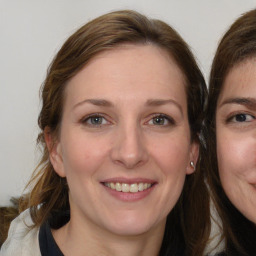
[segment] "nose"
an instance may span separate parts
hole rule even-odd
[[[131,126],[126,125],[128,126],[124,127],[120,127],[114,139],[113,148],[112,146],[111,155],[112,161],[128,169],[132,169],[136,167],[140,166],[147,162],[148,158],[148,153],[144,138],[141,129],[135,125]]]

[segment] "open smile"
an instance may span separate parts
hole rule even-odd
[[[141,183],[135,183],[131,184],[119,182],[104,182],[103,185],[113,190],[115,190],[119,192],[132,193],[134,193],[141,192],[150,188],[155,184],[153,183],[145,183],[139,182]]]
[[[133,178],[129,179],[121,177],[116,177],[114,178],[103,180],[100,182],[102,186],[107,190],[110,195],[119,200],[129,202],[137,201],[149,196],[155,189],[158,182],[155,180],[144,178]]]

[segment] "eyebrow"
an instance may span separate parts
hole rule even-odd
[[[229,98],[223,101],[220,106],[221,108],[223,105],[230,104],[237,104],[245,106],[251,109],[256,109],[256,99],[254,98],[247,97],[243,97],[239,98],[238,97],[234,98]]]
[[[171,104],[169,103],[176,105],[179,109],[182,114],[183,114],[182,108],[180,104],[174,100],[170,99],[165,99],[167,100],[161,99],[149,99],[148,101],[147,99],[146,105],[151,106],[160,106],[168,104]]]
[[[173,104],[177,106],[182,114],[183,114],[182,108],[181,105],[174,100],[170,99],[150,99],[146,101],[146,106],[160,106],[168,104]],[[103,99],[86,99],[74,105],[73,109],[77,107],[86,103],[89,103],[96,106],[112,107],[114,106],[113,103],[107,100]]]
[[[96,106],[100,106],[111,107],[114,105],[111,102],[103,99],[88,99],[84,100],[76,104],[75,104],[73,108],[75,108],[85,103],[89,103]]]

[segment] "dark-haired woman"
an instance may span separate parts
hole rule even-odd
[[[218,47],[213,63],[210,78],[209,102],[207,112],[207,117],[206,124],[208,128],[207,142],[209,151],[208,154],[210,163],[209,166],[209,182],[213,197],[215,203],[223,224],[223,238],[225,242],[225,250],[222,255],[245,255],[249,256],[256,255],[256,138],[256,10],[252,10],[238,18],[223,37]]]

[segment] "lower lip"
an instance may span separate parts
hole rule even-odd
[[[119,200],[128,202],[132,202],[141,200],[148,196],[155,188],[156,184],[155,184],[151,187],[145,190],[133,193],[131,192],[121,192],[117,191],[105,186],[102,183],[102,185],[110,195]]]

